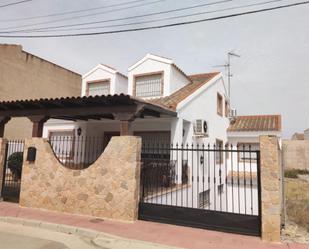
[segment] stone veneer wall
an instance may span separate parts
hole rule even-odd
[[[283,160],[284,168],[287,169],[305,169],[309,170],[309,140],[283,140],[283,145],[282,143],[283,151]]]
[[[25,151],[24,160],[26,160],[27,147],[32,146],[37,148],[36,160],[33,164],[25,161],[23,167],[20,200],[20,205],[26,207],[38,208],[70,213],[89,215],[97,217],[128,221],[132,221],[137,220],[139,195],[140,167],[141,142],[140,138],[131,136],[123,136],[119,137],[113,137],[103,153],[96,162],[86,169],[82,170],[71,170],[66,168],[58,161],[54,155],[51,147],[45,139],[39,138],[25,139]]]
[[[0,199],[1,197],[2,189],[3,175],[4,171],[3,173],[4,168],[5,156],[6,156],[5,153],[7,140],[2,138],[0,138]]]
[[[280,154],[278,141],[277,137],[273,136],[260,136],[260,144],[261,162],[260,166],[261,178],[261,206],[262,234],[262,238],[264,241],[275,242],[280,242],[281,224],[281,206],[282,202],[281,198],[282,194],[280,158]]]

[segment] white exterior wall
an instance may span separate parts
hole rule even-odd
[[[127,77],[125,77],[122,75],[118,73],[116,74],[115,83],[115,93],[118,94],[128,94],[128,81]]]
[[[104,80],[110,80],[110,95],[125,93],[123,94],[127,94],[127,78],[113,70],[103,65],[98,65],[98,66],[93,69],[93,70],[86,74],[84,76],[82,80],[82,89],[81,96],[85,96],[86,94],[87,82],[91,81]]]
[[[177,110],[178,116],[188,123],[184,125],[186,129],[185,137],[183,143],[204,143],[213,145],[217,139],[223,140],[223,143],[227,142],[227,136],[226,131],[229,125],[229,121],[227,117],[218,115],[217,112],[217,93],[220,93],[223,97],[223,103],[224,103],[226,94],[224,84],[221,75],[215,78],[212,83],[210,82],[205,85],[198,90],[188,98],[184,101],[179,104]],[[193,127],[195,119],[205,119],[208,123],[209,136],[204,138],[198,138],[194,137],[194,132]],[[223,109],[223,114],[225,112]]]
[[[170,63],[156,60],[149,58],[142,63],[138,65],[128,72],[128,93],[133,96],[134,75],[147,74],[147,73],[164,72],[163,84],[163,96],[167,96],[189,83],[189,80],[181,73]]]
[[[128,92],[131,96],[133,93],[134,75],[144,74],[146,73],[159,72],[163,71],[164,72],[164,76],[163,80],[164,84],[163,89],[163,96],[165,96],[169,95],[169,89],[168,82],[170,82],[171,66],[170,64],[161,62],[151,59],[147,59],[147,60],[130,71],[128,73]]]
[[[254,132],[229,132],[227,133],[228,139],[228,143],[236,147],[237,143],[259,143],[259,136],[264,135],[270,135],[277,136],[279,139],[280,141],[281,137],[281,132],[275,131],[258,131]]]
[[[169,84],[168,85],[169,89],[168,91],[169,95],[183,87],[190,82],[187,77],[185,77],[181,72],[180,74],[179,70],[174,66],[171,67],[171,72]]]

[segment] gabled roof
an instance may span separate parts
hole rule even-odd
[[[187,81],[191,81],[190,77],[187,76],[173,61],[173,60],[162,56],[156,55],[149,53],[148,54],[128,68],[128,71],[130,71],[132,70],[144,62],[148,59],[150,59],[158,61],[163,63],[168,64],[175,68],[178,71],[185,77],[189,80]]]
[[[163,106],[164,106],[171,109],[176,110],[178,104],[192,94],[201,87],[207,83],[216,76],[220,74],[219,72],[211,72],[213,73],[208,73],[189,75],[188,77],[190,78],[191,82],[177,91],[168,96],[149,100],[149,102]]]
[[[118,74],[126,78],[127,78],[127,76],[121,73],[114,68],[108,65],[107,65],[100,63],[82,76],[84,77],[82,78],[86,78],[87,77],[98,69],[102,69],[113,74]]]
[[[281,115],[253,115],[249,116],[237,116],[234,121],[233,119],[228,129],[228,132],[241,132],[262,131],[281,131]]]

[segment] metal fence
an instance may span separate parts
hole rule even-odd
[[[19,199],[21,180],[23,162],[24,140],[15,140],[7,140],[6,148],[5,153],[4,168],[3,172],[2,191],[1,196],[6,200],[11,201],[18,202]]]
[[[62,164],[68,168],[73,169],[84,169],[96,161],[98,157],[102,154],[103,148],[103,141],[102,137],[80,136],[51,136],[48,140],[53,150],[56,157]]]
[[[201,209],[225,212],[254,215],[259,215],[260,196],[259,185],[259,151],[251,149],[251,146],[237,146],[227,145],[223,147],[217,146],[193,144],[189,145],[154,145],[144,144],[142,149],[141,194],[141,202],[163,205]]]

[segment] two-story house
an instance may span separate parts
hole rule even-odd
[[[128,68],[128,77],[122,74],[112,67],[100,64],[95,67],[83,76],[81,96],[125,94],[131,95],[135,98],[139,98],[151,103],[171,109],[177,112],[177,117],[166,117],[162,116],[158,117],[137,118],[132,125],[133,133],[142,137],[144,143],[150,142],[179,144],[186,143],[209,143],[221,146],[227,142],[227,138],[226,131],[229,124],[228,117],[229,107],[227,94],[223,79],[222,74],[217,72],[188,75],[183,71],[170,59],[148,53],[146,56]],[[76,135],[79,129],[79,135],[103,137],[105,147],[111,137],[119,135],[119,126],[116,120],[105,119],[73,122],[54,120],[50,120],[45,124],[43,136],[46,137],[53,135]]]

